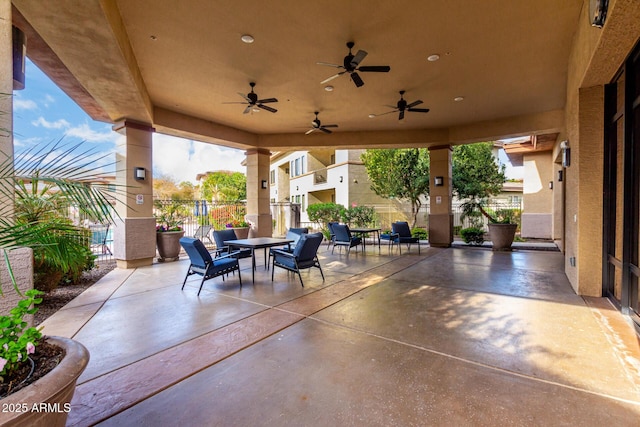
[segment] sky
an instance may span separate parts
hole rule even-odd
[[[25,90],[14,91],[14,144],[16,152],[24,150],[35,145],[60,140],[74,144],[82,141],[97,152],[110,154],[102,161],[106,164],[115,162],[115,153],[123,151],[125,137],[111,130],[111,125],[93,120],[43,73],[31,61],[27,60]],[[178,182],[188,181],[196,184],[196,174],[217,170],[228,170],[246,173],[246,167],[241,164],[245,157],[243,151],[160,134],[153,133],[153,152],[154,178],[165,177]],[[522,167],[512,167],[501,149],[499,161],[507,165],[507,178],[522,179]],[[107,165],[104,170],[110,172]]]
[[[25,90],[13,91],[14,125],[14,146],[16,152],[25,150],[33,146],[58,140],[62,137],[64,143],[74,144],[84,141],[84,145],[98,153],[109,153],[103,163],[114,163],[116,152],[123,152],[125,137],[111,130],[111,124],[94,121],[43,73],[31,61],[27,60]],[[160,134],[153,133],[153,153],[154,177],[169,177],[177,182],[189,181],[196,184],[196,174],[216,170],[228,170],[246,173],[246,167],[241,164],[245,156],[243,151]]]

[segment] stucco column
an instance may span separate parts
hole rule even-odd
[[[452,150],[451,146],[438,146],[429,149],[430,159],[430,203],[429,226],[429,242],[431,247],[450,247],[453,241],[453,223],[452,200]],[[442,185],[438,186],[435,183],[437,177],[442,179]]]
[[[116,206],[120,219],[116,221],[114,232],[114,254],[119,268],[133,268],[152,264],[156,251],[155,219],[153,215],[152,144],[152,137],[154,129],[150,126],[125,120],[113,126],[113,130],[127,136],[123,153],[117,156],[117,164],[116,181],[119,187],[119,194]],[[144,168],[144,180],[136,179],[135,168]]]
[[[11,0],[0,0],[0,114],[0,150],[8,156],[13,158],[13,127],[12,100],[13,81],[12,34],[12,27],[11,4]],[[4,206],[14,206],[13,197],[4,197],[0,194],[0,202]],[[4,162],[5,158],[3,155],[0,161]],[[4,190],[13,191],[13,187]]]
[[[270,193],[268,184],[270,168],[270,151],[261,149],[254,149],[245,152],[247,169],[247,213],[246,218],[252,225],[250,232],[250,237],[271,237],[273,228],[270,206]]]

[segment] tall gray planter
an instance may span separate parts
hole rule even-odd
[[[489,223],[489,230],[490,238],[492,242],[492,249],[495,251],[512,251],[512,245],[517,227],[517,224],[511,224]]]

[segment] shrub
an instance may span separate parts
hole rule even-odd
[[[460,230],[460,235],[465,243],[473,245],[482,245],[484,241],[484,232],[482,229],[474,227],[470,227]]]
[[[428,236],[428,231],[423,228],[417,228],[419,227],[411,229],[411,233],[412,237],[416,237],[420,239],[421,240],[427,240]]]
[[[342,219],[344,222],[356,227],[364,227],[373,226],[376,220],[376,213],[374,208],[369,206],[353,206],[353,207],[346,209],[342,211]]]
[[[310,220],[317,223],[321,227],[325,227],[328,222],[339,222],[343,219],[345,210],[344,206],[334,203],[314,203],[307,206],[307,213]]]

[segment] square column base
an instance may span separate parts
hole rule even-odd
[[[429,214],[429,235],[428,237],[430,246],[435,247],[451,247],[453,240],[453,214]]]

